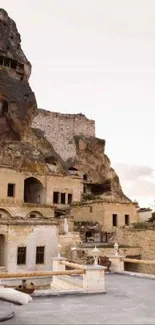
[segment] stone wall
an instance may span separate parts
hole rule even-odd
[[[139,221],[140,221],[144,222],[142,221],[148,221],[152,216],[152,210],[151,209],[145,210],[140,209],[138,212],[139,214]]]
[[[47,111],[40,109],[37,115],[33,120],[32,125],[33,128],[38,128],[44,131],[46,137],[49,142],[53,144],[55,151],[60,155],[62,159],[66,160],[70,157],[74,157],[76,154],[76,150],[75,143],[73,139],[74,135],[83,135],[87,137],[91,136],[95,137],[95,122],[86,118],[83,114],[65,114]]]
[[[155,230],[144,230],[138,229],[140,230],[134,229],[117,229],[116,234],[116,240],[119,244],[120,245],[139,246],[140,248],[141,259],[148,260],[155,260]],[[129,264],[128,262],[128,270],[132,271],[136,271],[142,273],[144,273],[155,274],[155,265],[145,265]]]
[[[80,179],[76,177],[72,176],[52,175],[47,174],[41,176],[37,174],[22,172],[14,170],[7,168],[0,168],[0,203],[1,208],[5,207],[12,211],[11,215],[20,216],[24,216],[31,211],[31,204],[23,207],[24,201],[24,181],[30,177],[34,178],[42,184],[42,192],[40,196],[40,204],[43,206],[52,206],[54,202],[53,201],[53,192],[66,193],[66,205],[67,203],[67,195],[72,193],[72,201],[80,201],[82,192],[83,190],[83,186]],[[8,184],[14,184],[15,187],[14,196],[8,198]],[[50,211],[46,211],[42,207],[42,212],[49,217]],[[35,210],[39,208],[39,203],[37,207],[37,201]],[[21,206],[24,212],[22,214]],[[63,205],[59,202],[60,207]],[[32,210],[34,210],[34,207],[32,207]],[[53,216],[53,212],[51,211],[51,212]]]
[[[90,200],[90,202],[83,204],[79,204],[72,206],[71,211],[72,216],[74,216],[74,220],[79,222],[84,221],[98,222],[99,224],[103,226],[103,230],[108,231],[114,230],[118,228],[112,226],[112,216],[113,214],[117,214],[118,227],[124,226],[125,224],[125,215],[129,215],[129,219],[130,223],[136,222],[138,218],[137,211],[137,209],[134,204],[130,203],[123,204],[119,203],[95,202],[91,202]]]
[[[139,255],[141,253],[141,249],[138,247],[123,247],[119,249],[120,256],[121,255],[127,255],[125,254],[132,255]],[[113,247],[109,247],[111,248],[104,246],[106,247],[98,247],[98,244],[97,246],[99,250],[99,256],[107,256],[114,255],[114,249]],[[93,251],[94,247],[92,244],[92,247],[84,247],[80,249],[83,249],[86,253],[88,255],[93,256],[92,249]]]
[[[58,235],[58,230],[56,226],[50,225],[1,225],[1,232],[5,237],[5,267],[8,272],[17,272],[32,271],[51,270],[52,266],[51,257],[55,257],[57,253]],[[26,247],[26,264],[22,265],[17,265],[17,247]],[[36,246],[45,246],[44,264],[36,264]]]

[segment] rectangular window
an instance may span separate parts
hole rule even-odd
[[[65,204],[65,198],[66,194],[65,193],[61,193],[61,204]]]
[[[93,207],[90,207],[89,210],[90,213],[94,212],[93,211]]]
[[[72,202],[72,194],[68,194],[68,204],[71,204]]]
[[[17,250],[17,264],[19,265],[21,265],[24,264],[22,265],[26,264],[26,247],[18,247]]]
[[[15,195],[15,184],[10,184],[9,182],[8,187],[7,196],[10,197],[14,197]]]
[[[59,196],[59,192],[53,192],[53,202],[54,204],[58,204]]]
[[[115,226],[116,227],[118,223],[117,216],[117,214],[113,214],[112,217],[112,222],[113,226]]]
[[[125,215],[125,225],[127,225],[128,226],[130,222],[129,219],[129,215]]]
[[[37,247],[36,248],[36,264],[44,264],[44,255],[45,247],[43,246],[39,246]]]

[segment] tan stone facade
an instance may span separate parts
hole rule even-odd
[[[59,234],[64,232],[63,227],[64,223],[63,219],[56,219],[54,213],[55,209],[65,209],[69,207],[68,202],[68,195],[72,194],[72,200],[80,200],[81,194],[81,181],[77,178],[73,176],[69,177],[62,177],[62,175],[41,175],[22,172],[6,168],[0,168],[0,264],[1,270],[6,270],[9,272],[27,271],[32,270],[48,270],[52,268],[51,257],[57,255],[57,247]],[[35,264],[36,252],[37,247],[44,247],[44,261],[40,264]],[[23,247],[26,249],[26,255],[24,263],[18,265],[17,260],[18,248]],[[58,192],[58,202],[54,204],[54,192]],[[69,221],[69,231],[73,229],[73,221]],[[65,201],[61,202],[62,197],[60,196],[65,194]],[[32,182],[26,183],[27,180]],[[28,197],[25,196],[27,193]]]
[[[22,222],[16,219],[12,220],[10,219],[6,220],[0,220],[0,271],[17,272],[37,270],[51,270],[51,257],[56,255],[57,251],[58,237],[57,228],[56,224],[52,223],[46,223],[40,222],[35,221],[35,226],[34,221],[28,220],[22,223]],[[37,249],[41,249],[44,250],[43,254],[42,259],[37,261]]]
[[[117,215],[117,227],[125,226],[125,215],[129,215],[129,223],[137,221],[137,210],[134,204],[130,203],[126,203],[95,201],[81,202],[83,190],[83,181],[78,177],[74,175],[64,176],[60,174],[49,174],[41,175],[0,167],[0,236],[5,236],[5,246],[4,243],[4,238],[1,237],[1,267],[5,267],[6,270],[16,272],[23,270],[34,270],[43,269],[48,270],[51,265],[50,257],[56,254],[56,249],[59,233],[61,234],[59,239],[63,246],[62,251],[65,253],[80,240],[79,234],[74,233],[74,222],[80,221],[97,222],[99,223],[103,231],[112,232],[117,228],[113,226],[113,214]],[[35,251],[37,246],[46,247],[46,251],[45,262],[39,266],[35,264]],[[26,262],[22,265],[17,265],[17,255],[18,247],[26,247]],[[68,218],[68,234],[64,234],[64,222],[63,212],[64,210]],[[72,196],[71,202],[68,202],[68,195]],[[59,211],[60,219],[54,212]],[[54,193],[57,193],[56,197],[57,201],[56,203]],[[58,224],[52,225],[53,222]]]
[[[71,212],[74,217],[74,220],[79,222],[86,221],[97,222],[102,226],[102,230],[106,231],[110,231],[114,230],[118,227],[127,226],[127,221],[125,216],[128,216],[128,225],[130,224],[138,221],[138,217],[137,208],[133,203],[128,203],[106,202],[101,202],[103,201],[95,202],[91,202],[87,203],[83,203],[75,205],[72,206]],[[116,217],[116,225],[114,226],[113,222],[113,218],[114,214]]]
[[[21,39],[15,23],[8,15],[5,10],[0,9],[0,15],[3,22],[0,26],[0,37],[2,41],[3,54],[0,58],[0,234],[1,264],[9,271],[15,272],[20,270],[49,269],[51,264],[51,258],[56,252],[56,246],[59,234],[61,234],[61,241],[65,247],[75,242],[76,234],[72,234],[74,227],[72,219],[97,222],[104,231],[110,231],[125,224],[127,225],[137,220],[136,208],[123,192],[118,176],[112,167],[110,160],[105,153],[105,140],[95,137],[95,122],[82,114],[62,114],[38,109],[35,96],[29,84],[29,78],[31,74],[31,65],[21,48]],[[69,218],[68,226],[65,222]],[[86,204],[82,203],[87,200]]]
[[[24,193],[26,190],[26,185],[25,181],[31,178],[32,182],[27,186],[27,190],[30,192],[31,188],[33,191],[33,193],[36,192],[36,197],[32,198],[32,203],[37,204],[44,206],[48,205],[51,206],[54,204],[53,197],[54,192],[65,193],[65,201],[64,205],[68,205],[67,196],[68,194],[72,194],[72,201],[80,201],[81,197],[82,191],[83,186],[80,179],[76,177],[72,176],[64,176],[60,174],[58,175],[41,175],[29,173],[22,172],[6,168],[0,168],[0,199],[1,205],[5,204],[6,205],[8,204],[10,208],[13,205],[18,207],[19,206],[26,202],[26,197],[24,201]],[[8,187],[10,183],[14,186],[13,191],[13,195],[8,195]],[[38,181],[38,186],[40,182],[40,187],[37,188],[37,183],[33,185],[33,179]],[[61,204],[61,198],[59,198],[57,203]],[[28,203],[31,203],[30,199]]]

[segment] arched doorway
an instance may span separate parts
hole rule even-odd
[[[41,204],[45,204],[45,190],[41,182],[37,179],[33,177],[28,177],[30,178],[25,179],[24,184],[24,202],[28,203]]]
[[[3,234],[0,234],[0,267],[5,266],[5,262],[6,256],[5,257],[6,252],[5,237]]]

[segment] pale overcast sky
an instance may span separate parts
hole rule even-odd
[[[17,26],[22,38],[22,47],[33,66],[31,85],[36,94],[38,107],[53,111],[73,113],[82,113],[96,121],[96,133],[98,137],[106,139],[106,152],[119,175],[125,193],[133,199],[138,199],[142,206],[152,203],[155,198],[155,182],[154,175],[155,165],[154,142],[155,107],[155,0],[1,0],[0,4],[16,22]]]

